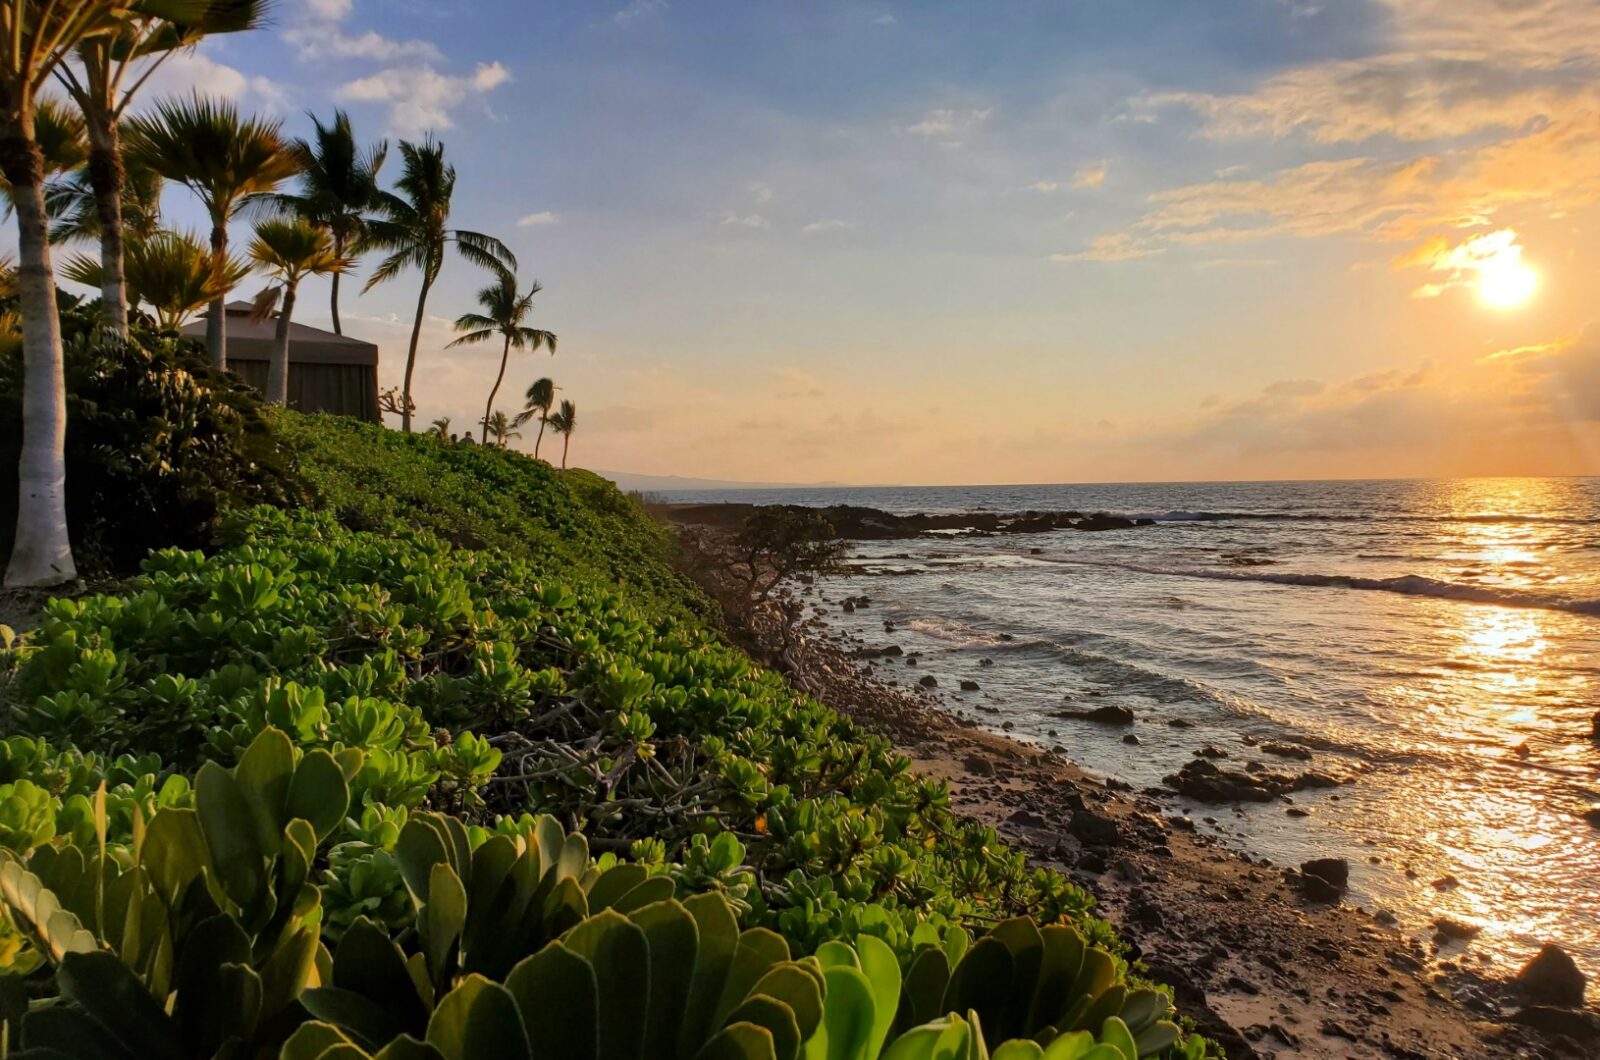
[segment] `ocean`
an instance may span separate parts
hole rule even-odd
[[[1351,902],[1396,914],[1405,929],[1429,936],[1432,919],[1445,915],[1483,928],[1476,940],[1448,944],[1441,955],[1510,971],[1546,941],[1566,947],[1591,976],[1600,975],[1600,830],[1582,816],[1600,804],[1600,746],[1590,740],[1591,719],[1600,708],[1600,478],[729,490],[668,493],[669,500],[862,505],[898,512],[1073,510],[1153,518],[1157,524],[1132,530],[853,543],[850,575],[820,581],[826,623],[874,647],[894,645],[921,658],[914,668],[892,659],[878,670],[904,686],[932,673],[944,706],[1064,753],[1090,771],[1149,789],[1208,747],[1225,769],[1243,769],[1267,742],[1292,743],[1312,752],[1309,768],[1354,778],[1336,790],[1297,793],[1292,803],[1219,807],[1169,799],[1229,846],[1289,866],[1313,857],[1344,856],[1351,862]],[[1130,707],[1137,721],[1131,730],[1056,717],[1056,712],[1114,704]],[[871,605],[848,615],[837,602],[863,594]],[[1278,772],[1309,767],[1265,756]],[[956,692],[963,678],[980,683],[977,692]]]

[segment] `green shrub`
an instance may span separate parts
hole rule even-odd
[[[286,451],[278,444],[263,417],[258,397],[233,376],[212,371],[201,354],[174,337],[136,328],[132,341],[120,342],[96,334],[77,312],[64,316],[68,422],[66,448],[68,522],[78,567],[87,573],[131,573],[151,550],[173,546],[192,548],[209,546],[219,513],[263,503],[289,504],[303,496]],[[21,443],[22,356],[0,352],[0,556],[9,555],[17,517],[16,470]]]

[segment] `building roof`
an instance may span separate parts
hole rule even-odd
[[[375,344],[290,321],[290,362],[377,366],[379,349]],[[226,309],[227,353],[229,360],[269,361],[275,345],[277,314],[261,320],[252,320],[252,303],[240,300],[228,303]],[[203,339],[206,332],[206,320],[203,316],[180,329],[182,336]]]

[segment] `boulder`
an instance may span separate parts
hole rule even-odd
[[[980,687],[978,682],[968,679],[964,679],[960,681],[960,689],[965,692],[970,692],[979,691]]]
[[[1587,980],[1569,954],[1554,944],[1546,944],[1515,976],[1514,983],[1523,995],[1536,1004],[1573,1008],[1582,1008]]]
[[[1481,932],[1481,926],[1461,921],[1449,917],[1440,917],[1432,921],[1437,940],[1452,940],[1463,941],[1472,939]]]
[[[1133,520],[1101,513],[1095,513],[1072,525],[1074,529],[1084,531],[1102,531],[1132,529],[1137,525]]]
[[[1069,826],[1069,833],[1087,846],[1096,847],[1116,846],[1120,841],[1120,831],[1115,821],[1108,817],[1085,810],[1074,813]]]
[[[995,773],[995,766],[990,759],[976,755],[968,755],[964,760],[963,765],[965,770],[972,775],[982,777],[992,777]]]
[[[1347,888],[1349,879],[1349,865],[1345,858],[1330,858],[1312,859],[1301,864],[1301,873],[1318,877],[1342,891]]]
[[[1596,742],[1600,742],[1600,711],[1596,711],[1591,720],[1591,730],[1590,739]]]
[[[1081,720],[1110,725],[1133,725],[1134,715],[1130,707],[1112,705],[1096,708],[1092,710],[1066,710],[1057,712],[1055,716],[1061,718]]]
[[[1261,744],[1259,749],[1264,753],[1282,757],[1291,758],[1304,761],[1308,761],[1314,756],[1310,750],[1300,746],[1276,742],[1267,742]]]
[[[922,677],[918,682],[921,687],[928,688],[932,688],[937,687],[938,683],[936,677],[930,674]]]
[[[1600,828],[1600,807],[1595,807],[1590,809],[1583,814],[1583,818],[1587,823],[1596,828]]]
[[[1588,1012],[1540,1005],[1529,1005],[1512,1016],[1513,1022],[1548,1033],[1563,1036],[1581,1045],[1600,1043],[1600,1017]]]

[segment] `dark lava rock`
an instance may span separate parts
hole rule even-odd
[[[1167,776],[1163,782],[1185,796],[1205,803],[1258,802],[1270,801],[1278,795],[1281,786],[1251,775],[1221,770],[1209,760],[1197,759],[1185,764],[1176,775]]]
[[[1193,728],[1192,723],[1182,718],[1172,718],[1167,723],[1169,727],[1182,729]]]
[[[1583,819],[1593,827],[1600,828],[1600,807],[1596,807],[1584,812]]]
[[[1445,940],[1469,940],[1479,934],[1481,930],[1480,926],[1446,917],[1440,917],[1433,921],[1437,938]]]
[[[977,681],[964,679],[960,681],[960,689],[967,692],[978,691],[980,687]]]
[[[994,664],[993,660],[989,658],[984,658],[979,660],[978,666],[983,667],[992,667]]]
[[[1228,756],[1226,752],[1212,745],[1207,745],[1193,752],[1197,756],[1212,759],[1228,758]]]
[[[868,659],[882,657],[891,658],[903,656],[903,649],[897,645],[890,645],[882,648],[860,648],[854,653],[856,657]]]
[[[1432,882],[1432,886],[1441,892],[1454,890],[1461,885],[1461,881],[1453,875],[1447,875],[1437,879]]]
[[[1539,1004],[1578,1008],[1583,1007],[1586,978],[1569,955],[1557,945],[1545,944],[1534,958],[1519,971],[1514,980],[1520,991],[1531,1000]]]
[[[1096,513],[1072,525],[1074,529],[1084,531],[1101,531],[1131,529],[1138,525],[1135,521],[1102,513]]]
[[[986,758],[976,755],[968,755],[963,762],[965,771],[976,776],[989,777],[994,775],[995,769],[993,762]]]
[[[930,674],[922,677],[918,682],[921,687],[928,688],[932,688],[937,687],[938,683],[937,678]]]
[[[1124,744],[1133,745],[1139,745],[1141,742],[1138,736],[1132,733],[1129,733],[1124,735],[1121,739]]]
[[[1349,865],[1345,858],[1322,858],[1303,862],[1300,871],[1306,875],[1315,876],[1343,891],[1348,885],[1349,877]]]
[[[1268,742],[1260,745],[1260,750],[1265,753],[1280,757],[1291,758],[1308,762],[1313,756],[1312,752],[1305,748],[1294,745],[1274,742]]]
[[[857,609],[853,599],[848,599],[843,602],[842,609],[846,613],[852,613]]]
[[[1591,732],[1590,739],[1600,743],[1600,711],[1596,711],[1591,720]]]
[[[1115,821],[1105,816],[1088,811],[1079,811],[1074,813],[1069,826],[1069,833],[1086,845],[1096,847],[1116,846],[1120,841],[1120,831]]]
[[[1130,725],[1134,723],[1134,714],[1130,708],[1123,706],[1105,706],[1086,711],[1078,710],[1067,710],[1056,712],[1055,717],[1081,720],[1110,725]]]
[[[1600,1018],[1589,1012],[1539,1005],[1533,1005],[1524,1008],[1511,1017],[1513,1022],[1545,1032],[1564,1036],[1580,1044],[1600,1042]]]
[[[1007,818],[1008,823],[1025,827],[1044,827],[1047,823],[1045,819],[1036,812],[1024,808],[1016,811]]]

